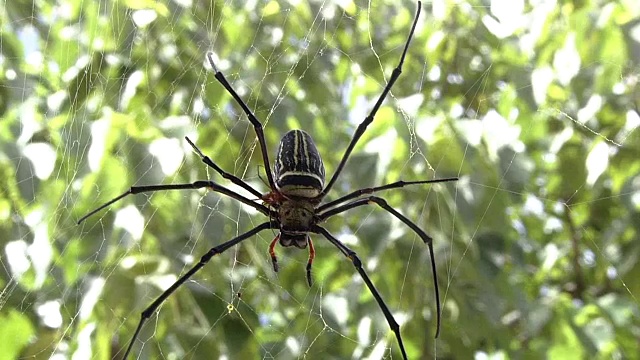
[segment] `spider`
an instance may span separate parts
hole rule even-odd
[[[351,261],[377,302],[397,339],[403,358],[407,357],[398,324],[362,266],[362,262],[357,254],[320,225],[325,220],[352,209],[369,204],[376,204],[394,216],[414,231],[429,248],[436,301],[437,324],[435,338],[440,332],[441,310],[432,238],[413,222],[393,208],[382,198],[371,194],[385,190],[400,188],[411,185],[456,181],[457,177],[417,181],[399,181],[376,187],[358,189],[335,200],[322,203],[325,197],[337,180],[356,144],[374,118],[384,99],[401,73],[403,63],[420,14],[421,2],[418,2],[418,9],[398,64],[370,113],[358,126],[334,174],[326,185],[324,164],[311,136],[303,130],[290,130],[280,140],[272,173],[262,125],[215,65],[211,52],[207,53],[207,59],[215,74],[215,78],[228,92],[242,109],[255,129],[270,191],[263,194],[241,179],[225,171],[206,155],[187,137],[184,138],[205,164],[212,168],[223,177],[255,196],[259,200],[253,200],[210,180],[195,181],[191,183],[138,186],[133,186],[127,191],[90,212],[78,220],[78,224],[107,207],[131,194],[146,193],[169,190],[197,189],[206,188],[230,197],[257,210],[269,218],[269,220],[230,240],[212,248],[200,258],[198,262],[177,280],[142,312],[140,320],[123,357],[127,358],[143,326],[165,300],[215,256],[266,229],[280,230],[268,247],[274,271],[278,272],[278,264],[274,248],[277,243],[284,247],[310,248],[306,269],[307,285],[312,286],[311,268],[316,253],[309,233],[322,235]]]

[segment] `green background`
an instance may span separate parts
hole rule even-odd
[[[366,115],[397,63],[415,13],[415,2],[375,1],[250,1],[16,1],[3,1],[0,14],[0,359],[120,358],[145,307],[210,248],[267,220],[231,199],[201,190],[131,196],[77,226],[79,217],[132,186],[211,179],[222,184],[230,184],[199,161],[182,138],[187,134],[219,165],[265,192],[264,169],[251,125],[205,64],[206,51],[214,51],[226,76],[263,123],[272,160],[281,134],[298,127],[311,133],[331,175],[359,122]],[[640,339],[640,236],[640,90],[640,4],[632,0],[532,2],[536,3],[469,1],[425,3],[401,76],[345,168],[329,200],[357,188],[397,181],[459,176],[459,182],[381,192],[382,197],[433,236],[443,310],[441,336],[435,340],[435,306],[428,252],[419,238],[389,214],[374,206],[360,208],[327,221],[326,227],[357,251],[377,288],[398,320],[410,359],[580,359],[637,359]],[[304,277],[307,252],[277,247],[281,272],[273,273],[267,248],[275,232],[265,231],[215,258],[170,298],[144,329],[132,352],[139,359],[294,359],[401,358],[397,342],[377,305],[349,261],[325,240],[316,235],[315,285],[309,288]],[[177,171],[163,170],[157,149],[179,154]]]

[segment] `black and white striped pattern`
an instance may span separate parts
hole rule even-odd
[[[307,132],[300,130],[293,130],[286,133],[282,138],[279,145],[274,166],[274,173],[276,185],[281,192],[285,195],[308,198],[313,198],[320,194],[324,186],[325,174],[324,166],[320,155],[311,137]]]

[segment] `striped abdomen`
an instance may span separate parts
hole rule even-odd
[[[310,135],[304,131],[300,130],[293,130],[286,133],[282,138],[279,145],[274,166],[274,173],[276,185],[279,191],[285,195],[297,197],[312,198],[320,194],[324,186],[325,172],[323,163],[319,153]]]

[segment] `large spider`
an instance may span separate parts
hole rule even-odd
[[[263,194],[241,179],[225,171],[209,158],[188,138],[185,139],[205,163],[226,179],[246,190],[262,202],[250,199],[210,180],[196,181],[192,183],[159,185],[135,186],[79,219],[78,224],[103,209],[131,194],[161,191],[205,188],[226,195],[247,205],[266,215],[269,220],[222,244],[212,248],[193,266],[141,313],[140,321],[124,355],[127,359],[144,324],[165,300],[178,288],[209,262],[212,257],[221,253],[263,230],[276,229],[280,231],[270,244],[269,249],[274,271],[278,272],[278,264],[274,249],[278,241],[282,247],[296,246],[301,249],[309,248],[306,276],[309,286],[312,285],[311,270],[315,252],[309,233],[321,234],[351,261],[378,303],[396,337],[404,360],[407,356],[398,324],[362,266],[362,262],[356,253],[318,224],[336,215],[354,208],[370,204],[376,204],[397,218],[413,230],[429,247],[435,292],[437,321],[435,337],[439,335],[441,310],[432,242],[432,238],[410,220],[387,204],[384,199],[370,194],[384,190],[399,188],[409,185],[454,181],[458,178],[447,178],[417,181],[400,181],[376,187],[359,189],[330,202],[321,202],[335,183],[356,144],[374,118],[387,94],[400,75],[403,63],[420,14],[421,2],[418,2],[417,12],[398,64],[370,113],[357,128],[335,172],[326,186],[324,164],[310,135],[302,130],[293,130],[286,133],[280,141],[272,174],[262,125],[215,65],[211,53],[207,53],[207,59],[215,73],[215,77],[230,94],[242,109],[255,129],[263,160],[270,191]]]

